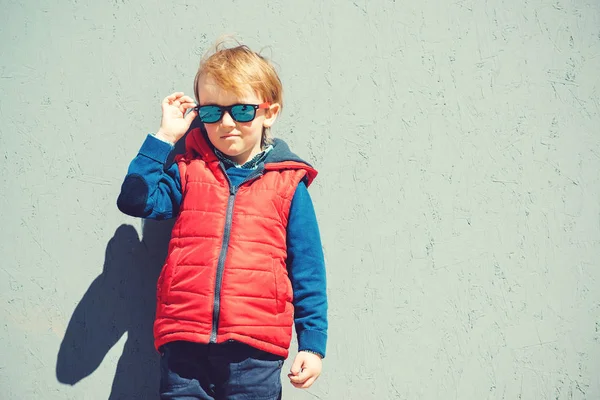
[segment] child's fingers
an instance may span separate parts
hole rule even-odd
[[[310,377],[301,387],[301,388],[305,389],[310,387],[314,383],[317,378],[317,376],[312,376],[314,377]]]
[[[167,103],[167,104],[184,95],[184,93],[182,92],[176,92],[164,98],[163,103]]]
[[[310,377],[308,370],[304,369],[299,373],[295,375],[292,373],[287,375],[292,383],[301,384],[302,384],[307,381]]]
[[[196,110],[192,110],[187,115],[186,114],[184,118],[190,125],[194,119],[195,117],[196,119],[197,114]]]
[[[180,112],[183,114],[185,114],[186,108],[182,103],[180,106],[179,104],[179,108],[178,106]]]
[[[288,375],[287,375],[290,380],[290,381],[297,382],[299,381],[302,371],[298,372],[296,372],[293,370],[292,369]]]
[[[194,101],[188,96],[182,96],[184,97],[177,98],[174,100],[172,100],[170,104],[181,109],[179,110],[182,111],[186,110],[181,108],[184,105],[190,105],[193,107],[196,105]]]
[[[302,384],[291,382],[292,386],[294,386],[296,388],[301,389],[303,384]]]
[[[181,114],[185,114],[186,110],[195,107],[195,104],[193,103],[184,103],[179,106],[179,110],[183,113]]]
[[[182,96],[179,100],[183,103],[189,102],[190,103],[195,103],[194,98],[193,100],[190,96],[184,95],[186,96]]]
[[[292,382],[291,384],[296,388],[301,389],[306,389],[310,387],[314,382],[317,378],[318,377],[311,377],[302,383],[296,383]]]
[[[295,376],[299,375],[302,371],[302,367],[304,362],[302,357],[298,355],[297,355],[290,369],[290,371],[291,375]]]
[[[310,387],[318,377],[318,374],[306,374],[302,373],[302,376],[290,377],[290,383],[295,387],[304,389]]]

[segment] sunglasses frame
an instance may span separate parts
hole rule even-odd
[[[271,105],[268,101],[260,104],[254,104],[238,103],[227,106],[222,106],[214,104],[206,104],[201,106],[199,105],[193,108],[198,114],[199,120],[204,123],[217,123],[221,121],[226,111],[233,120],[240,123],[244,123],[253,121],[256,117],[256,110],[261,109],[268,109]],[[235,117],[231,111],[233,107],[237,106],[243,106],[252,107],[254,110],[254,115],[250,120],[246,121],[240,121]],[[200,116],[200,109],[204,107],[214,107],[218,108],[221,114],[219,118],[215,121],[209,122],[204,122]]]

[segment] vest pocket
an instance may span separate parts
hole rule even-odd
[[[157,286],[158,288],[158,300],[166,305],[170,304],[169,300],[170,296],[171,288],[173,284],[174,276],[179,268],[178,267],[181,256],[181,252],[179,247],[175,247],[168,255],[160,274]]]
[[[285,281],[284,281],[283,277],[280,276],[281,272],[279,269],[280,267],[279,263],[274,259],[272,259],[272,269],[274,277],[275,289],[275,298],[276,312],[279,314],[284,313],[285,309],[286,302],[285,297],[285,291],[284,287],[280,287],[280,285],[284,285]]]
[[[169,290],[172,282],[173,269],[173,265],[169,263],[165,263],[162,269],[157,282],[157,299],[159,303],[169,304],[168,299]]]
[[[159,303],[163,303],[164,296],[163,289],[164,281],[164,277],[166,266],[166,264],[163,264],[162,268],[157,281],[156,288],[156,294],[158,302]]]

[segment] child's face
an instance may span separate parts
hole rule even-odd
[[[260,152],[263,127],[270,127],[275,120],[280,106],[274,103],[267,109],[257,109],[255,118],[248,122],[238,122],[233,120],[229,112],[224,112],[222,118],[217,122],[204,124],[210,141],[216,148],[238,164],[243,164]],[[201,76],[198,83],[199,106],[208,105],[229,106],[235,104],[252,104],[257,105],[265,102],[248,86],[246,94],[240,97],[219,87],[211,76]]]

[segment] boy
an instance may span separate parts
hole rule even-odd
[[[161,352],[161,399],[281,399],[280,370],[288,354],[293,322],[296,327],[299,349],[288,376],[292,386],[308,389],[320,374],[327,341],[327,304],[324,260],[316,217],[307,188],[318,173],[310,165],[291,152],[284,141],[270,138],[270,129],[282,108],[282,86],[276,72],[268,61],[244,45],[226,49],[218,46],[212,55],[201,62],[193,84],[197,102],[179,91],[163,99],[161,126],[155,135],[149,134],[129,168],[116,203],[122,212],[137,217],[158,219],[177,218],[171,236],[168,255],[157,284],[157,308],[154,326],[155,347]],[[172,166],[164,165],[174,145],[188,131],[185,153],[176,157]]]

